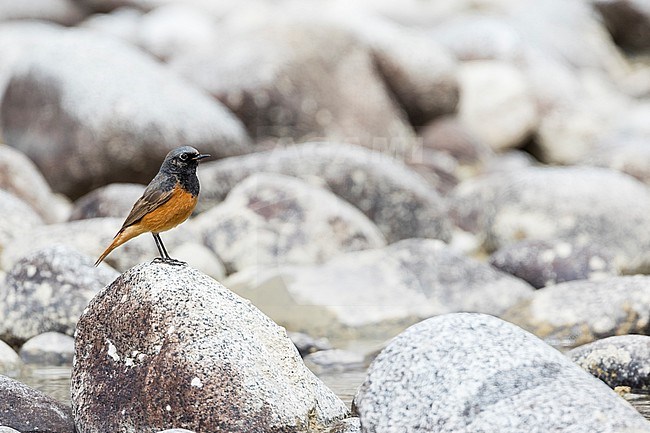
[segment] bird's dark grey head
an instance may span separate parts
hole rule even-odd
[[[183,146],[172,150],[167,154],[160,170],[166,170],[172,172],[181,172],[187,169],[196,169],[199,161],[210,156],[207,154],[202,154],[196,149],[190,146]]]

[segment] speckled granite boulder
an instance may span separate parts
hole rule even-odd
[[[513,275],[526,281],[537,288],[573,280],[592,279],[601,279],[608,276],[614,276],[618,274],[614,261],[614,256],[606,247],[598,245],[575,245],[568,242],[554,240],[526,240],[502,247],[490,256],[489,263],[496,268]]]
[[[331,429],[326,432],[328,433],[362,433],[360,422],[358,417],[351,417],[337,422]]]
[[[11,427],[21,432],[74,433],[75,429],[69,407],[62,404],[44,394],[8,377],[0,375],[0,412],[0,425]]]
[[[15,67],[2,102],[2,128],[6,143],[19,149],[35,162],[54,190],[75,198],[99,186],[116,181],[146,183],[155,175],[165,154],[180,143],[192,145],[216,158],[244,153],[250,150],[248,137],[241,123],[231,112],[203,92],[187,83],[141,52],[116,39],[85,30],[69,29],[54,33],[31,50],[19,67]]]
[[[334,193],[358,208],[376,224],[389,242],[412,237],[427,237],[450,240],[450,225],[447,219],[444,199],[433,190],[430,184],[396,159],[355,146],[329,143],[309,143],[301,145],[213,162],[204,163],[198,174],[202,185],[200,208],[206,209],[223,200],[231,189],[243,179],[257,172],[277,173],[293,176],[326,187]]]
[[[0,339],[0,372],[4,372],[15,369],[19,368],[21,366],[22,362],[19,356],[13,349],[13,348],[6,343]]]
[[[70,215],[68,220],[77,220],[104,217],[115,217],[125,219],[136,201],[142,196],[145,186],[140,184],[113,183],[96,189],[81,197],[75,201]]]
[[[118,218],[95,218],[37,227],[22,233],[11,241],[2,252],[0,262],[5,269],[10,269],[16,261],[37,250],[49,247],[54,244],[66,245],[94,258],[98,257],[109,244],[121,226],[125,217]],[[138,263],[151,260],[159,255],[152,236],[146,233],[128,242],[117,249],[107,257],[106,262],[118,270],[124,270]],[[189,230],[184,224],[172,230],[164,233],[161,236],[169,252],[177,246],[187,242],[195,243],[199,241],[198,236]]]
[[[521,240],[562,240],[578,246],[587,245],[600,246],[608,249],[616,257],[616,264],[622,266],[650,249],[650,233],[644,228],[650,225],[650,192],[646,186],[631,177],[611,170],[587,167],[543,168],[532,167],[519,170],[496,173],[461,184],[454,192],[451,214],[461,228],[477,234],[484,239],[484,246],[490,252]]]
[[[55,331],[72,335],[78,318],[90,299],[105,285],[112,281],[119,274],[107,266],[93,267],[93,259],[67,247],[58,245],[41,250],[18,261],[0,284],[0,338],[13,345],[19,345],[30,338],[47,331]]]
[[[650,391],[650,368],[647,363],[650,358],[650,336],[642,335],[624,335],[605,338],[576,348],[566,353],[569,358],[587,371],[613,388],[620,386],[630,387],[632,392],[643,393]]]
[[[45,332],[29,339],[24,343],[20,349],[19,355],[24,362],[30,364],[37,364],[50,366],[71,365],[74,354],[74,340],[71,336],[57,332]]]
[[[255,270],[233,274],[227,281],[228,287],[248,299],[279,323],[291,330],[300,330],[315,335],[327,335],[331,337],[362,337],[385,338],[396,334],[412,323],[435,315],[458,311],[475,311],[499,314],[532,294],[533,288],[523,281],[496,270],[490,266],[457,253],[440,241],[424,239],[408,239],[381,249],[347,253],[319,266],[288,266],[273,270]]]
[[[310,185],[298,179],[282,175],[261,173],[252,175],[234,188],[223,203],[200,215],[193,221],[192,228],[200,230],[204,241],[221,259],[230,273],[250,267],[290,264],[311,264],[320,263],[345,252],[385,246],[385,240],[378,228],[359,210],[327,190]]]
[[[650,276],[620,276],[598,281],[573,281],[547,287],[536,291],[531,298],[512,308],[501,317],[507,320],[513,322],[551,343],[558,346],[574,346],[587,343],[601,338],[628,333],[647,333],[650,326]]]
[[[0,144],[0,188],[14,195],[29,204],[41,217],[46,222],[51,223],[63,220],[67,210],[53,195],[49,186],[34,164],[25,155],[6,145]]]
[[[81,317],[77,326],[75,362],[73,366],[71,391],[74,419],[79,433],[122,431],[155,432],[165,428],[179,427],[201,431],[227,431],[231,433],[261,431],[272,433],[321,428],[347,415],[346,406],[306,368],[286,332],[253,306],[215,281],[188,266],[175,266],[164,264],[144,264],[132,268],[96,296]]]
[[[0,189],[0,251],[3,249],[17,237],[35,227],[43,224],[42,218],[26,203],[13,195]]]
[[[650,424],[631,406],[605,385],[588,374],[564,356],[534,336],[511,324],[490,316],[475,314],[459,313],[432,318],[414,325],[391,341],[370,366],[367,377],[355,396],[354,405],[364,432],[495,432],[504,433],[569,431],[577,433],[618,432],[627,428],[650,432]]]

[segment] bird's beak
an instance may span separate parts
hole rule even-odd
[[[201,159],[207,158],[212,156],[209,154],[200,154],[191,159],[196,161],[203,160]]]

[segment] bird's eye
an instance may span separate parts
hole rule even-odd
[[[179,157],[181,161],[187,161],[189,157],[187,153],[181,153]]]

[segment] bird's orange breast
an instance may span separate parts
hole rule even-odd
[[[191,214],[197,204],[198,198],[177,185],[174,190],[170,199],[166,202],[143,217],[139,223],[143,227],[148,231],[158,233],[169,230],[175,227],[186,220]]]

